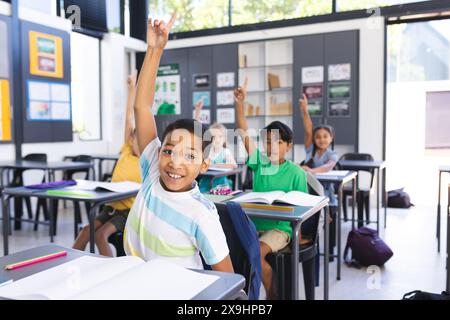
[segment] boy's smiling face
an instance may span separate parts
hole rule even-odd
[[[161,183],[166,190],[172,192],[185,192],[191,190],[193,182],[200,173],[205,173],[208,169],[208,164],[204,159],[202,147],[202,139],[185,129],[176,129],[166,136],[160,151],[159,160],[159,168]]]
[[[285,162],[285,158],[287,153],[293,148],[293,144],[284,141],[280,138],[278,133],[274,130],[275,131],[267,132],[265,142],[265,150],[272,164],[281,164]]]

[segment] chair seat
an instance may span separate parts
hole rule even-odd
[[[299,262],[301,263],[305,261],[307,261],[313,258],[314,258],[317,253],[317,246],[314,244],[310,244],[308,245],[299,245]],[[268,255],[276,255],[280,254],[287,255],[291,255],[291,250],[290,246],[287,247],[275,253],[271,253]]]

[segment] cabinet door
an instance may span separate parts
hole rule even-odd
[[[335,130],[336,139],[334,143],[342,145],[354,145],[356,150],[358,143],[358,125],[359,103],[359,31],[345,31],[325,34],[325,45],[324,49],[326,70],[325,74],[328,81],[326,100],[326,123],[332,126]],[[344,65],[349,63],[351,67],[349,80],[343,76],[346,80],[336,80],[330,81],[330,66]],[[343,88],[350,87],[349,97],[340,98],[332,97],[333,93],[329,91],[333,86]],[[344,111],[342,115],[332,115],[329,110],[330,106],[333,102],[344,109],[348,107],[348,111]],[[339,79],[339,69],[335,75]],[[346,72],[340,74],[344,75]]]
[[[224,102],[220,105],[218,105],[219,102],[217,98],[219,94],[228,95],[238,86],[238,46],[235,42],[231,44],[217,45],[213,47],[213,73],[212,77],[213,87],[212,93],[213,95],[212,99],[213,111],[211,115],[212,119],[212,122],[217,122],[217,111],[219,108],[222,112],[226,109],[233,109],[228,111],[230,114],[234,112],[234,99],[228,103]],[[231,79],[229,84],[222,84],[219,88],[218,77],[219,73],[223,76],[225,74],[234,74],[234,84],[231,84]],[[233,123],[223,123],[228,128],[235,128],[235,116]]]
[[[302,83],[307,80],[302,78],[302,70],[305,68],[316,68],[321,67],[325,68],[324,63],[324,36],[321,34],[317,35],[311,35],[295,37],[294,40],[294,71],[293,102],[293,121],[294,141],[295,144],[304,144],[304,130],[303,119],[299,107],[299,101],[302,97],[302,91],[304,86],[318,86],[322,85],[322,95],[325,95],[325,77],[322,82],[308,83]],[[321,115],[313,116],[311,117],[314,126],[316,126],[324,121],[323,118],[325,111],[324,96],[322,99],[322,111]]]

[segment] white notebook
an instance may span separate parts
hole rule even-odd
[[[101,258],[85,256],[80,258],[11,283],[0,288],[0,297],[11,299],[40,300],[182,300],[189,300],[216,281],[219,276],[202,274],[179,266],[161,259],[152,260],[147,262],[137,257]]]
[[[74,180],[78,183],[75,186],[66,188],[64,189],[75,190],[101,191],[122,192],[126,192],[137,191],[141,188],[141,184],[134,182],[129,181],[117,182],[102,182],[83,180]]]
[[[324,199],[324,197],[316,196],[301,192],[297,191],[293,191],[286,193],[282,191],[274,191],[270,192],[251,192],[238,197],[230,201],[241,203],[261,203],[270,205],[279,203],[282,204],[288,204],[298,206],[314,206]]]

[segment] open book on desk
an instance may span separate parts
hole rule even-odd
[[[71,190],[75,191],[79,190],[94,191],[101,191],[122,192],[128,192],[137,191],[141,188],[141,184],[134,182],[129,181],[117,182],[102,182],[83,180],[76,180],[77,184],[74,186],[65,188],[65,190]]]
[[[244,204],[256,204],[260,203],[267,205],[278,205],[276,204],[287,205],[300,206],[313,207],[319,202],[324,199],[324,197],[316,196],[301,192],[297,191],[292,191],[287,193],[282,191],[273,191],[271,192],[253,192],[247,193],[230,201],[232,201]]]
[[[219,276],[199,273],[179,266],[161,259],[152,260],[147,262],[138,257],[129,256],[116,258],[105,258],[85,256],[69,262],[19,280],[0,288],[0,297],[11,299],[42,300],[151,300],[187,300],[193,298],[217,280]]]

